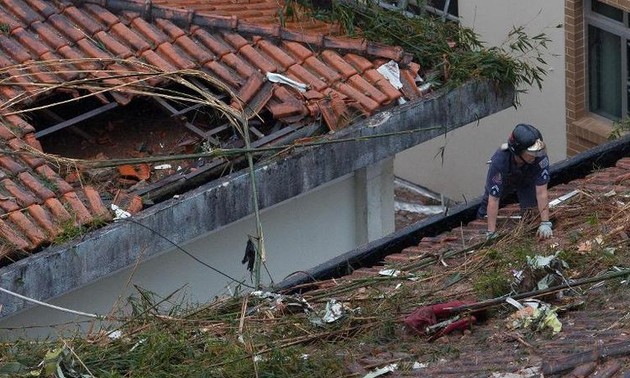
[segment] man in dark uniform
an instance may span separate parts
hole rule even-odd
[[[546,147],[540,131],[528,124],[517,124],[508,138],[508,142],[502,145],[500,149],[496,151],[489,162],[489,166],[483,199],[478,210],[478,218],[487,217],[487,228],[486,237],[490,239],[496,237],[496,225],[500,199],[512,193],[516,192],[522,212],[531,209],[538,208],[541,222],[536,235],[542,239],[553,237],[552,225],[549,219],[549,205],[547,187],[549,180],[549,161],[546,151]]]

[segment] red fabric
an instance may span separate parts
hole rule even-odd
[[[408,328],[421,335],[425,335],[427,327],[434,325],[452,315],[450,309],[457,307],[470,303],[471,302],[451,301],[451,302],[441,303],[428,306],[419,307],[407,316],[405,317],[404,322]],[[467,318],[456,321],[449,325],[439,332],[440,336],[457,329],[463,329],[467,327],[471,319]],[[473,324],[476,319],[472,316],[472,320]]]
[[[430,307],[424,306],[426,307],[420,307],[415,310],[404,319],[406,326],[420,335],[424,335],[426,327],[437,323],[435,314]]]

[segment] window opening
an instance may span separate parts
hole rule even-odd
[[[630,41],[630,28],[627,27],[630,17],[627,12],[596,0],[586,0],[585,7],[585,17],[587,25],[587,71],[588,111],[616,121],[627,116],[630,110],[630,66],[628,62],[630,55],[628,48]]]

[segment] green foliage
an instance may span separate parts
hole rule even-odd
[[[544,32],[533,36],[527,35],[523,26],[513,28],[502,46],[486,48],[478,36],[472,29],[464,27],[454,22],[449,22],[420,12],[420,16],[410,17],[403,12],[383,9],[369,2],[367,6],[359,6],[344,2],[334,2],[332,10],[327,16],[328,20],[338,22],[349,36],[366,38],[368,40],[401,47],[407,52],[413,54],[414,60],[420,64],[430,82],[436,85],[455,87],[470,79],[483,78],[493,80],[501,84],[513,85],[520,92],[526,91],[525,86],[536,86],[541,90],[544,77],[547,73],[547,63],[543,57],[550,40]],[[316,16],[324,18],[320,11]]]
[[[613,129],[610,134],[609,136],[609,140],[613,140],[618,139],[627,134],[630,132],[630,118],[624,118],[624,119],[617,121],[613,123]]]

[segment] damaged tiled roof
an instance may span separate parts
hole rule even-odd
[[[5,0],[0,5],[0,67],[2,74],[0,85],[0,100],[3,104],[0,130],[0,258],[18,259],[22,252],[31,252],[49,244],[65,232],[67,226],[87,225],[112,219],[98,191],[88,186],[72,186],[57,172],[54,165],[29,151],[42,151],[42,147],[35,135],[37,125],[29,123],[28,118],[12,113],[52,94],[51,90],[43,90],[33,83],[60,83],[86,78],[96,78],[115,87],[131,77],[117,77],[127,69],[121,62],[140,62],[165,72],[192,69],[201,70],[215,77],[239,97],[227,101],[234,107],[244,106],[251,116],[265,110],[284,126],[298,122],[307,123],[321,116],[331,131],[344,126],[351,111],[369,115],[402,99],[413,100],[421,96],[415,81],[421,68],[399,47],[381,45],[358,39],[347,39],[288,28],[237,12],[229,16],[218,13],[233,11],[234,7],[221,8],[216,1],[213,10],[206,1],[202,11],[182,7],[191,6],[196,2],[91,0],[81,1]],[[398,62],[402,88],[395,88],[376,68],[391,60]],[[97,96],[101,102],[126,105],[133,95],[128,92],[114,90]],[[308,86],[304,92],[266,80],[267,73],[280,74]],[[143,207],[138,197],[116,196],[120,206],[134,213]],[[248,1],[247,6],[237,3],[235,8],[252,10],[258,6]],[[74,97],[83,94],[69,90]],[[48,62],[35,66],[34,62]]]
[[[219,0],[208,0],[204,1],[192,0],[153,0],[154,4],[194,10],[198,12],[212,13],[213,14],[233,17],[253,23],[262,24],[281,24],[287,28],[299,31],[318,32],[328,35],[332,35],[339,34],[340,28],[338,24],[332,24],[320,21],[309,15],[308,11],[296,2],[289,2],[270,0],[259,0],[249,1],[235,0],[231,1]]]
[[[495,314],[480,324],[473,325],[471,331],[457,332],[430,343],[427,337],[413,335],[411,341],[404,337],[397,345],[377,347],[366,345],[366,351],[353,350],[354,363],[348,367],[351,374],[364,375],[376,367],[385,367],[394,361],[419,363],[418,367],[399,372],[404,376],[536,377],[540,376],[627,377],[630,372],[630,324],[627,320],[630,306],[630,292],[627,281],[621,281],[619,290],[612,290],[609,286],[593,285],[581,296],[575,289],[563,297],[579,304],[561,312],[562,331],[555,336],[543,335],[525,337],[507,329],[508,321]],[[475,220],[435,236],[422,238],[419,244],[386,256],[379,264],[358,269],[346,276],[305,284],[307,299],[327,297],[347,302],[350,309],[371,295],[403,295],[410,304],[426,301],[421,292],[442,299],[442,303],[455,300],[476,302],[475,296],[468,278],[484,274],[470,257],[484,249],[486,220]],[[566,198],[552,208],[551,215],[554,222],[555,237],[542,243],[540,248],[558,251],[567,248],[568,253],[584,256],[591,254],[593,275],[598,274],[596,263],[605,259],[600,249],[587,250],[588,240],[598,234],[587,233],[586,226],[595,222],[587,216],[597,217],[598,210],[590,207],[612,207],[612,219],[599,219],[598,232],[604,232],[609,243],[616,246],[613,253],[621,268],[627,269],[630,262],[629,238],[630,156],[618,160],[614,166],[596,171],[582,178],[551,187],[549,191],[549,201]],[[524,225],[517,218],[521,212],[517,203],[500,208],[498,229],[501,234],[511,235]],[[411,281],[422,282],[420,293],[410,291],[404,280],[378,281],[394,271],[400,272],[400,277],[417,277]],[[500,255],[510,245],[502,244],[496,251]],[[443,355],[437,360],[434,355],[441,348]],[[459,278],[449,284],[455,276]]]

